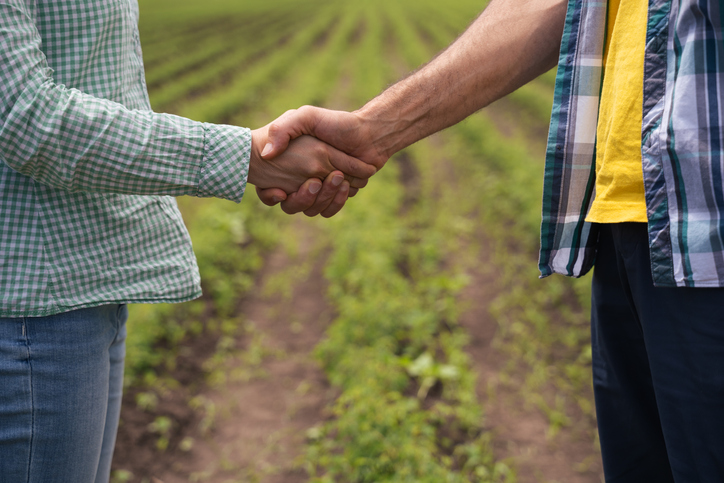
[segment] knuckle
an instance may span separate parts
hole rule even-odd
[[[308,209],[313,205],[314,198],[309,198],[313,195],[306,195],[306,196],[302,193],[298,193],[298,194],[289,205],[289,207],[294,213],[298,213]]]
[[[312,176],[319,179],[324,180],[329,170],[327,170],[325,166],[324,167],[322,163],[317,162],[311,167]]]
[[[322,143],[318,142],[314,144],[313,151],[312,151],[315,157],[319,159],[327,159],[329,158],[329,154],[326,145]]]
[[[258,192],[258,196],[259,198],[262,202],[263,203],[268,206],[272,206],[275,204],[272,197],[263,192]]]

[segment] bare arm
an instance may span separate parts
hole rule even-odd
[[[326,110],[308,106],[286,113],[270,125],[270,144],[263,151],[264,158],[272,158],[284,149],[289,140],[303,134],[311,134],[356,157],[381,168],[391,155],[418,140],[456,123],[483,107],[518,88],[554,66],[557,60],[566,12],[566,0],[492,0],[489,6],[458,39],[426,65],[394,85],[353,113]]]
[[[358,116],[370,127],[370,134],[378,149],[387,157],[422,138],[456,123],[483,107],[513,91],[556,65],[565,16],[566,1],[558,0],[493,0],[471,26],[449,47],[421,69],[388,89],[357,112]]]

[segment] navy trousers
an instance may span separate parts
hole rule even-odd
[[[593,278],[592,323],[593,383],[606,482],[656,483],[663,482],[724,482],[724,288],[655,288],[652,281],[645,223],[601,225],[599,246]]]

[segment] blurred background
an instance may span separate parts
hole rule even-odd
[[[554,277],[538,281],[537,256],[544,151],[555,77],[554,70],[463,122],[399,152],[337,216],[328,220],[287,215],[261,204],[250,186],[242,203],[186,198],[178,199],[201,267],[204,297],[182,305],[144,305],[131,307],[123,412],[114,461],[113,482],[451,482],[600,482],[602,476],[591,390],[588,315],[589,281]],[[307,104],[353,110],[449,44],[484,9],[485,1],[461,0],[140,0],[140,29],[149,91],[154,109],[204,121],[259,128],[288,109]]]

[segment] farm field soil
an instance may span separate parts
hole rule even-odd
[[[500,324],[491,313],[491,306],[501,294],[500,275],[507,268],[496,263],[494,241],[480,225],[476,237],[480,242],[476,261],[467,272],[471,279],[461,294],[461,305],[467,309],[460,315],[460,322],[470,336],[468,351],[473,361],[473,368],[477,375],[477,394],[485,410],[485,425],[494,435],[495,459],[512,462],[518,482],[543,482],[596,483],[604,481],[599,451],[595,440],[597,434],[590,418],[583,414],[576,405],[569,404],[566,409],[573,421],[556,434],[552,433],[549,417],[526,398],[525,380],[528,376],[528,369],[516,364],[501,339]],[[515,142],[516,129],[520,132],[522,121],[510,99],[504,98],[485,108],[485,113],[495,124],[503,138]],[[547,130],[540,122],[528,122],[523,128],[529,149],[535,154],[544,152]],[[537,263],[536,254],[513,248],[514,256],[532,267]],[[556,385],[550,382],[536,389],[538,394],[554,394],[558,392]],[[586,387],[575,396],[587,400],[593,400],[591,387]],[[563,364],[562,358],[540,363]],[[554,320],[560,315],[554,310],[548,315]],[[448,180],[456,185],[460,180],[453,177]],[[548,280],[532,282],[544,286]]]
[[[295,459],[303,450],[306,431],[327,417],[325,410],[336,396],[311,354],[321,339],[331,318],[330,309],[325,299],[326,283],[322,274],[326,254],[315,243],[311,224],[293,223],[294,233],[299,242],[298,251],[291,255],[281,246],[269,255],[252,291],[241,304],[242,317],[253,327],[253,332],[240,334],[235,344],[244,352],[252,344],[263,353],[252,375],[223,384],[208,384],[197,395],[180,390],[163,398],[156,414],[172,414],[180,422],[167,451],[158,451],[155,438],[148,437],[148,426],[154,419],[147,411],[140,410],[131,393],[124,399],[122,421],[114,465],[132,473],[135,481],[171,483],[193,481],[225,482],[230,481],[262,481],[272,483],[293,483],[307,481],[307,473],[295,466]],[[201,355],[190,363],[199,374],[208,351],[202,337],[186,346],[187,352]],[[230,374],[249,363],[229,356],[217,370]],[[269,289],[275,276],[294,279],[284,294]],[[204,413],[189,411],[187,401],[192,398],[206,402]],[[183,440],[194,442],[184,449]]]
[[[602,480],[590,386],[590,358],[584,284],[555,278],[538,282],[535,257],[540,216],[542,163],[554,73],[549,73],[464,122],[400,152],[334,220],[287,217],[256,202],[250,186],[240,207],[228,202],[185,199],[180,201],[199,261],[205,297],[180,307],[143,306],[129,340],[128,378],[114,463],[113,483],[240,482],[271,483],[371,481],[521,483],[596,483]],[[339,109],[355,109],[401,75],[420,65],[454,38],[481,9],[480,1],[454,0],[444,5],[432,0],[309,0],[206,0],[141,0],[141,34],[153,107],[198,120],[258,127],[291,108],[309,103]]]
[[[316,246],[313,238],[315,226],[298,217],[291,225],[300,243],[297,253],[290,255],[285,247],[279,247],[268,256],[254,289],[241,304],[244,319],[253,323],[255,334],[260,335],[265,355],[251,380],[240,380],[221,387],[206,384],[196,395],[182,390],[167,394],[154,414],[169,414],[179,422],[167,451],[159,451],[148,427],[154,416],[138,408],[132,392],[126,395],[114,466],[131,472],[135,476],[131,481],[158,483],[180,483],[189,481],[291,483],[308,481],[308,475],[296,462],[303,452],[307,431],[330,417],[326,409],[337,396],[310,353],[321,339],[332,316],[325,295],[327,283],[321,273],[325,260],[324,247]],[[548,434],[549,423],[541,411],[523,401],[517,388],[501,381],[521,381],[526,374],[505,369],[508,358],[494,344],[499,326],[490,314],[489,305],[495,298],[499,289],[489,267],[494,263],[482,258],[470,271],[471,281],[461,294],[460,303],[466,308],[459,321],[470,333],[469,351],[478,380],[477,393],[485,409],[485,428],[494,435],[493,444],[496,458],[511,465],[520,483],[546,482],[595,483],[602,481],[600,461],[587,432],[576,428],[565,428],[552,437]],[[210,342],[202,337],[189,342],[186,353],[199,355],[188,359],[177,376],[183,381],[186,373],[203,374],[201,366],[210,353]],[[190,410],[186,401],[192,398],[201,399],[214,409],[209,429],[203,429],[205,413]],[[269,292],[270,282],[281,276],[293,280],[284,294]],[[231,356],[219,370],[230,374],[243,363]],[[248,349],[252,335],[243,333],[236,342],[241,350]],[[304,264],[300,275],[288,269]],[[193,442],[189,449],[182,449],[184,440]]]
[[[489,272],[476,267],[471,271],[472,281],[464,291],[462,299],[469,307],[461,316],[460,322],[468,331],[470,338],[469,352],[474,362],[474,370],[478,373],[477,394],[485,409],[486,426],[494,435],[494,449],[497,460],[511,461],[520,483],[537,482],[598,483],[604,481],[600,457],[594,447],[591,428],[584,423],[565,428],[553,437],[549,436],[549,421],[539,409],[526,403],[518,386],[526,375],[524,371],[511,371],[505,368],[510,358],[496,346],[497,322],[490,316],[489,305],[495,297],[496,282]],[[481,260],[481,266],[492,265],[491,260]],[[572,408],[572,412],[580,418],[580,413]],[[552,386],[542,392],[555,390]]]

